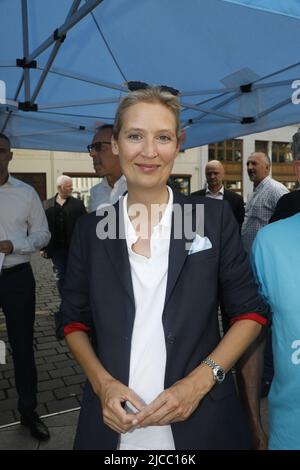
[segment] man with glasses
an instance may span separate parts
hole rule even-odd
[[[90,155],[93,159],[94,168],[97,176],[103,178],[101,182],[90,189],[90,197],[88,205],[88,211],[91,212],[97,210],[97,207],[102,204],[113,204],[117,202],[120,196],[122,196],[127,190],[127,183],[120,166],[119,157],[114,155],[111,148],[111,139],[113,127],[112,125],[102,125],[96,132],[93,139],[92,144],[88,145],[88,150]]]

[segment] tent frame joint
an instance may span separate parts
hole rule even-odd
[[[240,122],[242,124],[251,124],[256,122],[256,121],[255,117],[251,117],[251,116],[249,117],[243,117]]]
[[[253,84],[251,83],[247,83],[249,84],[241,85],[240,88],[241,93],[248,93],[252,92],[252,88]]]
[[[33,104],[29,101],[25,101],[23,102],[19,102],[18,105],[18,109],[27,112],[31,111],[33,112],[37,112],[38,110],[38,106],[37,104]]]
[[[16,66],[24,69],[28,69],[33,68],[33,69],[37,68],[37,61],[35,60],[30,61],[32,62],[27,62],[27,60],[25,56],[23,59],[16,59]]]
[[[61,41],[59,42],[62,43],[64,42],[66,38],[66,34],[61,34],[60,35],[59,30],[58,28],[54,30],[53,34],[53,38],[55,42],[57,41]]]

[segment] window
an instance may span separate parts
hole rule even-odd
[[[291,149],[291,145],[290,143],[282,142],[273,142],[272,145],[272,162],[275,163],[289,163],[293,161]]]
[[[267,156],[268,154],[268,141],[255,141],[255,152],[261,152],[266,154]]]
[[[213,144],[209,144],[209,160],[216,160],[228,162],[242,162],[243,150],[243,140],[234,139],[232,140],[226,140],[226,141]]]
[[[225,179],[224,184],[225,189],[227,189],[235,192],[241,195],[242,195],[242,181],[238,181],[226,180]]]

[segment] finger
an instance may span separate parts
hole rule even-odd
[[[182,420],[178,411],[179,410],[173,410],[160,419],[157,423],[157,425],[161,426],[168,425],[172,423],[178,422]]]
[[[128,413],[122,406],[120,401],[116,399],[115,403],[112,404],[111,409],[111,414],[109,417],[114,419],[115,423],[119,426],[123,427],[124,426],[128,428],[135,426],[138,422],[135,416],[136,415],[132,413]]]
[[[117,432],[122,433],[126,432],[132,428],[133,426],[130,420],[128,423],[125,416],[125,418],[119,417],[109,410],[108,411],[107,409],[103,411],[103,419],[105,423],[106,424]]]
[[[162,407],[167,403],[167,397],[166,397],[162,394],[160,394],[157,398],[144,408],[143,410],[136,414],[136,418],[138,419],[139,424],[143,423],[143,422],[155,413]]]
[[[179,412],[168,402],[167,401],[164,405],[155,412],[149,416],[144,419],[144,420],[139,422],[139,426],[144,427],[152,425],[159,425],[159,422],[163,420],[172,413],[175,414]]]
[[[107,419],[103,422],[109,427],[116,432],[120,434],[123,434],[129,431],[131,429],[126,429],[122,427],[117,425],[113,420]]]
[[[128,391],[127,398],[127,402],[129,402],[137,411],[141,411],[142,410],[147,406],[146,404],[133,390],[129,389]]]

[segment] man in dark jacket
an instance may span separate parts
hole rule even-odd
[[[207,182],[207,188],[198,191],[191,194],[193,195],[210,197],[214,199],[227,200],[229,203],[240,228],[244,220],[245,211],[243,198],[238,194],[232,191],[225,189],[223,185],[224,173],[224,168],[221,162],[213,160],[208,162],[205,169]]]
[[[47,200],[44,205],[45,210],[51,235],[51,239],[49,243],[40,253],[46,258],[51,258],[57,286],[60,295],[61,297],[63,287],[68,256],[69,247],[73,231],[77,220],[81,215],[86,213],[85,207],[82,201],[71,196],[73,188],[72,183],[72,179],[68,176],[62,175],[57,178],[57,194],[53,197]],[[56,334],[59,339],[63,337],[61,329],[61,316],[59,310],[56,314],[55,318],[56,330]]]

